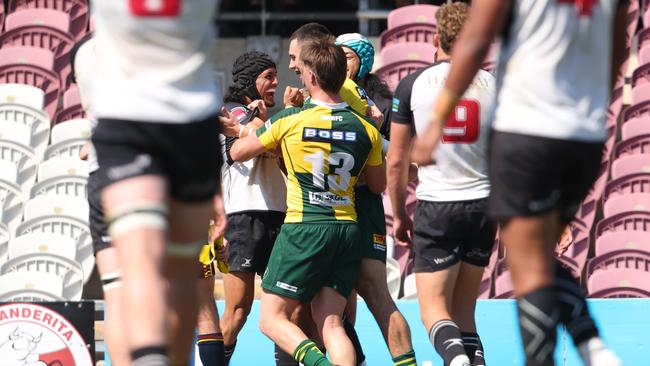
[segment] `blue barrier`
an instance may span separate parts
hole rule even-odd
[[[641,366],[650,364],[646,353],[650,348],[650,299],[591,299],[588,303],[606,342],[622,359],[626,366]],[[524,365],[517,324],[515,303],[511,300],[481,300],[478,304],[476,313],[478,329],[485,347],[485,354],[488,365],[497,366]],[[273,344],[258,331],[259,311],[259,302],[256,301],[246,324],[239,336],[236,352],[229,366],[274,366],[273,351]],[[359,302],[356,328],[367,358],[367,365],[372,366],[388,366],[392,365],[389,353],[374,319],[364,304]],[[437,355],[428,340],[427,332],[420,321],[418,302],[414,301],[397,301],[398,306],[410,325],[415,350],[419,365],[426,366],[442,365],[442,361]],[[555,358],[558,366],[578,366],[582,364],[569,336],[561,329],[558,335],[558,345]],[[224,303],[220,300],[217,304],[221,314]]]

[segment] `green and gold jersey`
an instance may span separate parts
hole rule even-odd
[[[345,103],[331,104],[310,100],[301,108],[290,108],[282,111],[271,118],[264,126],[257,130],[258,139],[266,149],[273,150],[281,148],[288,175],[287,192],[287,211],[285,223],[329,221],[356,221],[356,215],[354,197],[354,186],[365,165],[376,166],[382,164],[381,141],[379,133],[372,123],[361,115],[355,112]]]
[[[350,78],[346,78],[344,83],[339,92],[341,99],[351,107],[355,111],[365,116],[368,112],[369,103],[368,98],[364,89],[359,86]]]

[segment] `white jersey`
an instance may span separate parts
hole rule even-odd
[[[285,176],[280,169],[280,163],[276,154],[268,152],[244,162],[235,162],[230,159],[229,151],[236,139],[220,135],[224,163],[222,167],[222,193],[226,214],[250,211],[265,211],[286,212],[287,207],[286,202],[287,189]],[[252,111],[242,105],[234,103],[226,103],[225,107],[238,119],[241,124],[247,124],[253,117]]]
[[[171,123],[186,123],[200,121],[217,112],[221,100],[212,70],[212,47],[214,40],[213,24],[217,0],[162,0],[158,1],[140,0],[103,0],[93,2],[98,59],[98,66],[96,70],[97,85],[93,105],[93,114],[98,118],[108,118],[148,122]]]
[[[579,1],[537,0],[513,0],[513,12],[510,24],[506,26],[498,63],[497,76],[498,99],[494,127],[497,131],[559,139],[592,142],[603,141],[606,137],[605,122],[609,96],[612,32],[613,20],[619,0],[584,1],[583,9],[578,8]]]
[[[97,125],[97,121],[94,117],[91,112],[93,97],[94,73],[96,62],[96,43],[94,37],[83,43],[78,49],[74,58],[74,62],[75,78],[81,101],[82,107],[86,113],[86,117],[91,123],[91,131],[93,131]],[[89,174],[99,169],[96,152],[91,143],[87,159],[89,170]]]
[[[427,201],[447,202],[480,199],[489,197],[490,187],[487,171],[487,148],[495,91],[495,79],[493,75],[481,69],[458,104],[443,130],[441,141],[434,154],[436,164],[419,168],[418,173],[419,182],[416,192],[417,199]],[[395,94],[392,121],[396,123],[410,124],[416,134],[422,134],[427,127],[434,103],[443,87],[450,68],[450,62],[440,62],[408,76],[399,83]]]

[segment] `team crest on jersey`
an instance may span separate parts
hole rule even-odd
[[[46,366],[50,365],[75,366],[93,366],[92,358],[84,340],[77,330],[68,320],[58,313],[48,308],[35,304],[19,303],[0,306],[0,358],[2,366]]]
[[[362,88],[358,86],[357,85],[356,89],[359,95],[362,100],[368,100],[368,97],[366,91]]]
[[[303,133],[302,140],[304,141],[327,142],[325,143],[338,142],[357,142],[357,133],[353,131],[332,130],[328,129],[312,128],[303,128]]]
[[[384,235],[377,234],[373,234],[373,248],[381,251],[386,251],[386,236]]]
[[[393,98],[392,103],[392,111],[394,112],[398,112],[400,101],[398,98]]]
[[[246,116],[247,118],[248,111],[245,107],[239,106],[234,108],[229,112],[240,122],[240,123],[245,120]]]

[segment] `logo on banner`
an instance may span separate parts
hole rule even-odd
[[[71,366],[89,366],[93,365],[92,358],[84,340],[77,330],[68,320],[58,313],[48,308],[35,304],[17,303],[0,306],[0,358],[3,366],[48,366],[52,365]]]

